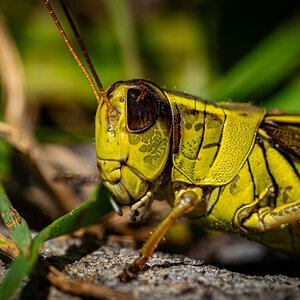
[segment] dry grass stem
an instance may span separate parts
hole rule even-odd
[[[49,272],[47,276],[48,279],[51,284],[60,290],[64,292],[79,296],[92,297],[99,299],[108,299],[113,300],[111,299],[122,300],[134,300],[135,298],[130,294],[114,290],[102,285],[94,284],[90,283],[82,282],[78,280],[69,278],[69,277],[58,270],[52,266],[49,267]]]

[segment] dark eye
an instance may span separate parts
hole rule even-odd
[[[156,120],[158,111],[157,102],[154,96],[148,91],[144,89],[132,88],[127,90],[127,96],[126,106],[127,112],[127,125],[128,129],[132,132],[141,132],[151,127]]]

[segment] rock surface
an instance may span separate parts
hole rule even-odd
[[[103,284],[108,287],[132,294],[135,299],[147,299],[151,300],[158,299],[226,299],[296,299],[300,299],[300,280],[296,277],[281,275],[272,275],[256,276],[239,273],[207,264],[204,260],[191,259],[181,255],[164,254],[158,251],[149,262],[150,269],[138,275],[136,279],[128,283],[120,283],[117,277],[125,265],[131,262],[137,255],[137,251],[129,247],[116,242],[109,242],[104,245],[92,248],[84,244],[80,238],[65,238],[47,242],[41,252],[43,257],[54,265],[65,270],[70,277],[98,284]],[[32,276],[14,299],[46,299],[50,300],[59,299],[82,299],[82,298],[64,293],[51,286],[40,276]],[[8,260],[3,257],[0,266],[0,271],[2,276],[8,266]]]

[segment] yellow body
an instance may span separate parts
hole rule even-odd
[[[115,199],[122,204],[130,205],[133,211],[132,216],[142,207],[146,207],[145,216],[148,212],[153,198],[167,198],[170,204],[174,207],[172,220],[186,213],[206,227],[234,232],[284,252],[300,255],[300,154],[300,116],[269,112],[262,108],[248,104],[223,102],[217,105],[183,93],[164,91],[148,81],[135,80],[124,82],[119,82],[110,87],[107,94],[111,106],[107,106],[103,101],[99,104],[96,117],[96,148],[99,171],[104,183],[111,191]],[[162,223],[160,232],[149,242],[156,240],[142,253],[145,258],[151,255],[153,245],[158,243],[172,221],[168,220]],[[189,203],[184,209],[185,203]]]

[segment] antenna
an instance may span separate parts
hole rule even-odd
[[[57,27],[59,32],[72,55],[83,72],[89,83],[92,89],[96,99],[99,104],[100,98],[99,94],[91,77],[86,68],[79,57],[74,49],[63,28],[59,20],[50,3],[50,0],[44,0],[44,3],[47,8]],[[60,0],[63,10],[73,31],[87,64],[89,69],[91,72],[102,96],[103,100],[108,107],[111,108],[111,105],[107,98],[107,96],[102,84],[94,68],[85,46],[81,38],[78,30],[71,16],[65,3],[61,0]]]

